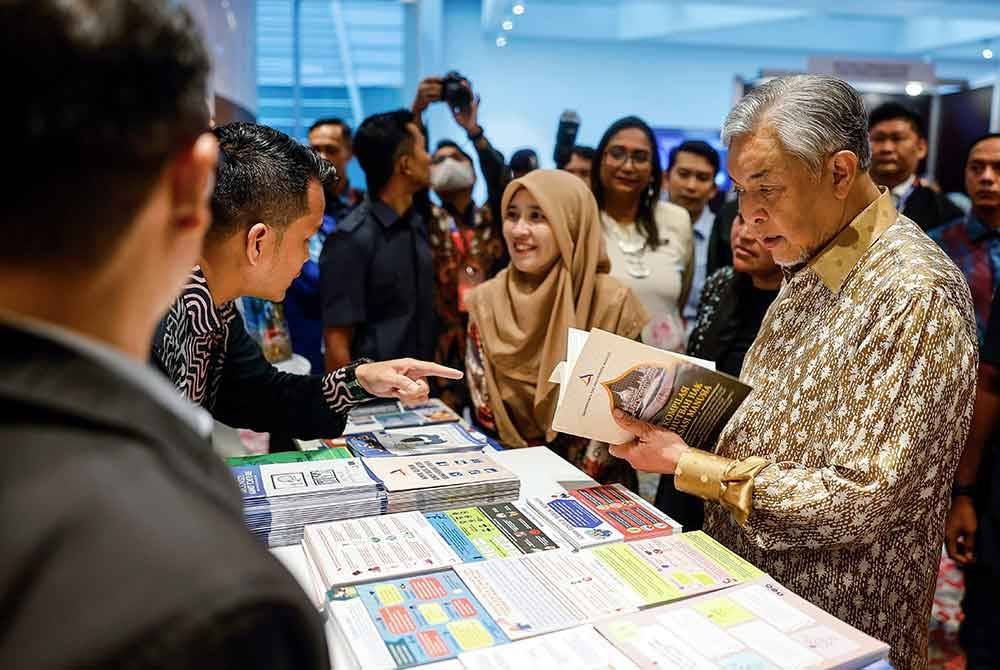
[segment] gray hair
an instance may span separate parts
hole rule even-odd
[[[792,75],[777,78],[753,89],[736,104],[726,118],[722,132],[722,139],[727,148],[734,136],[751,133],[766,125],[773,128],[785,150],[806,165],[815,177],[821,173],[823,163],[828,156],[838,151],[845,150],[855,153],[858,158],[860,171],[868,171],[871,161],[867,112],[860,94],[847,83],[837,78],[823,75]]]

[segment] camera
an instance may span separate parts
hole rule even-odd
[[[464,110],[468,109],[472,101],[471,84],[467,87],[463,84],[467,80],[460,74],[456,71],[449,71],[442,80],[442,99],[448,104],[451,109],[458,110]]]

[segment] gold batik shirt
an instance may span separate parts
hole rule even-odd
[[[787,276],[781,292],[770,308],[743,366],[742,379],[754,389],[720,435],[715,456],[690,449],[679,460],[677,487],[723,504],[707,506],[705,530],[798,594],[845,621],[892,646],[890,660],[900,670],[926,667],[928,625],[952,479],[966,439],[973,404],[978,353],[969,289],[957,268],[913,222],[897,215],[887,190],[805,266]]]

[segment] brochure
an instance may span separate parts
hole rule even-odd
[[[487,446],[486,438],[478,433],[470,431],[458,423],[392,429],[347,436],[346,443],[357,456],[368,458],[390,456],[410,456],[481,450]]]
[[[711,450],[722,428],[752,389],[734,377],[715,371],[711,363],[659,349],[596,328],[589,333],[571,329],[568,339],[567,361],[558,364],[549,381],[561,384],[559,398],[552,425],[556,431],[614,444],[627,442],[633,437],[615,423],[611,413],[617,409],[642,420],[675,431],[692,447]]]
[[[585,625],[500,646],[461,654],[459,658],[465,670],[521,670],[531,668],[570,669],[575,670],[638,670],[634,664],[589,625]]]

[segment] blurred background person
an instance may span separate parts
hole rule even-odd
[[[708,205],[717,193],[715,178],[720,166],[720,158],[718,152],[706,142],[698,140],[688,140],[673,149],[669,154],[667,170],[664,174],[664,185],[668,191],[670,202],[687,209],[692,224],[694,260],[691,284],[688,299],[683,309],[683,315],[688,335],[693,329],[703,285],[707,276],[707,265],[711,238],[715,222],[715,215]]]
[[[739,377],[746,354],[756,338],[765,314],[779,292],[783,274],[771,255],[748,229],[742,218],[738,216],[734,219],[731,234],[733,265],[721,268],[706,280],[693,331],[688,342],[686,354],[714,362],[718,371]],[[683,524],[686,530],[700,530],[704,521],[704,503],[700,498],[675,490],[673,475],[662,475],[654,502],[659,508]]]
[[[364,202],[350,214],[326,240],[320,260],[320,275],[326,367],[332,372],[359,358],[379,360],[408,357],[432,360],[437,332],[434,307],[433,265],[426,222],[414,206],[414,196],[430,184],[430,159],[419,123],[410,110],[403,109],[369,116],[356,131],[353,149],[366,175],[368,191]]]
[[[631,116],[615,121],[604,134],[596,150],[591,178],[591,187],[601,212],[601,223],[611,264],[611,275],[633,290],[651,317],[642,334],[642,342],[664,349],[682,352],[686,340],[680,308],[685,304],[693,273],[693,247],[690,215],[680,206],[660,200],[662,169],[653,130],[638,117]]]
[[[458,369],[464,367],[468,317],[465,295],[472,289],[493,276],[506,265],[509,259],[503,243],[499,210],[505,179],[504,156],[491,145],[478,121],[479,100],[466,79],[460,79],[457,84],[466,92],[459,100],[445,101],[445,78],[427,78],[421,83],[412,107],[417,118],[428,105],[441,101],[448,105],[454,120],[466,133],[476,150],[486,186],[487,200],[481,207],[472,198],[477,175],[472,157],[455,142],[447,139],[439,141],[431,159],[430,184],[441,205],[426,201],[429,241],[434,263],[435,292],[434,301],[439,321],[435,360]],[[467,403],[467,387],[465,383],[442,379],[436,382],[435,394],[459,412]]]
[[[965,187],[972,204],[970,212],[928,233],[950,257],[964,274],[969,285],[976,317],[978,335],[981,345],[991,316],[992,298],[1000,284],[1000,133],[992,133],[975,140],[971,145],[965,165]]]
[[[536,152],[532,149],[521,149],[514,152],[511,157],[509,167],[513,179],[519,178],[539,168],[539,160]]]
[[[469,294],[470,324],[466,369],[477,425],[498,437],[502,445],[513,448],[545,444],[602,483],[621,482],[635,489],[635,471],[624,461],[610,457],[606,446],[551,431],[559,386],[547,381],[555,365],[565,357],[567,328],[600,328],[628,338],[638,338],[649,316],[631,291],[609,275],[596,202],[586,186],[579,178],[559,170],[538,170],[509,184],[504,194],[503,234],[511,255],[511,266]]]
[[[592,147],[579,145],[575,145],[571,150],[568,161],[557,167],[577,176],[589,185],[591,181],[591,175],[593,162],[595,151]]]
[[[871,175],[876,184],[889,188],[898,211],[915,222],[924,230],[929,230],[962,216],[962,211],[945,196],[937,192],[922,182],[918,174],[920,163],[926,158],[928,150],[924,120],[919,113],[899,103],[888,102],[872,110],[869,116],[869,136],[872,154]]]

